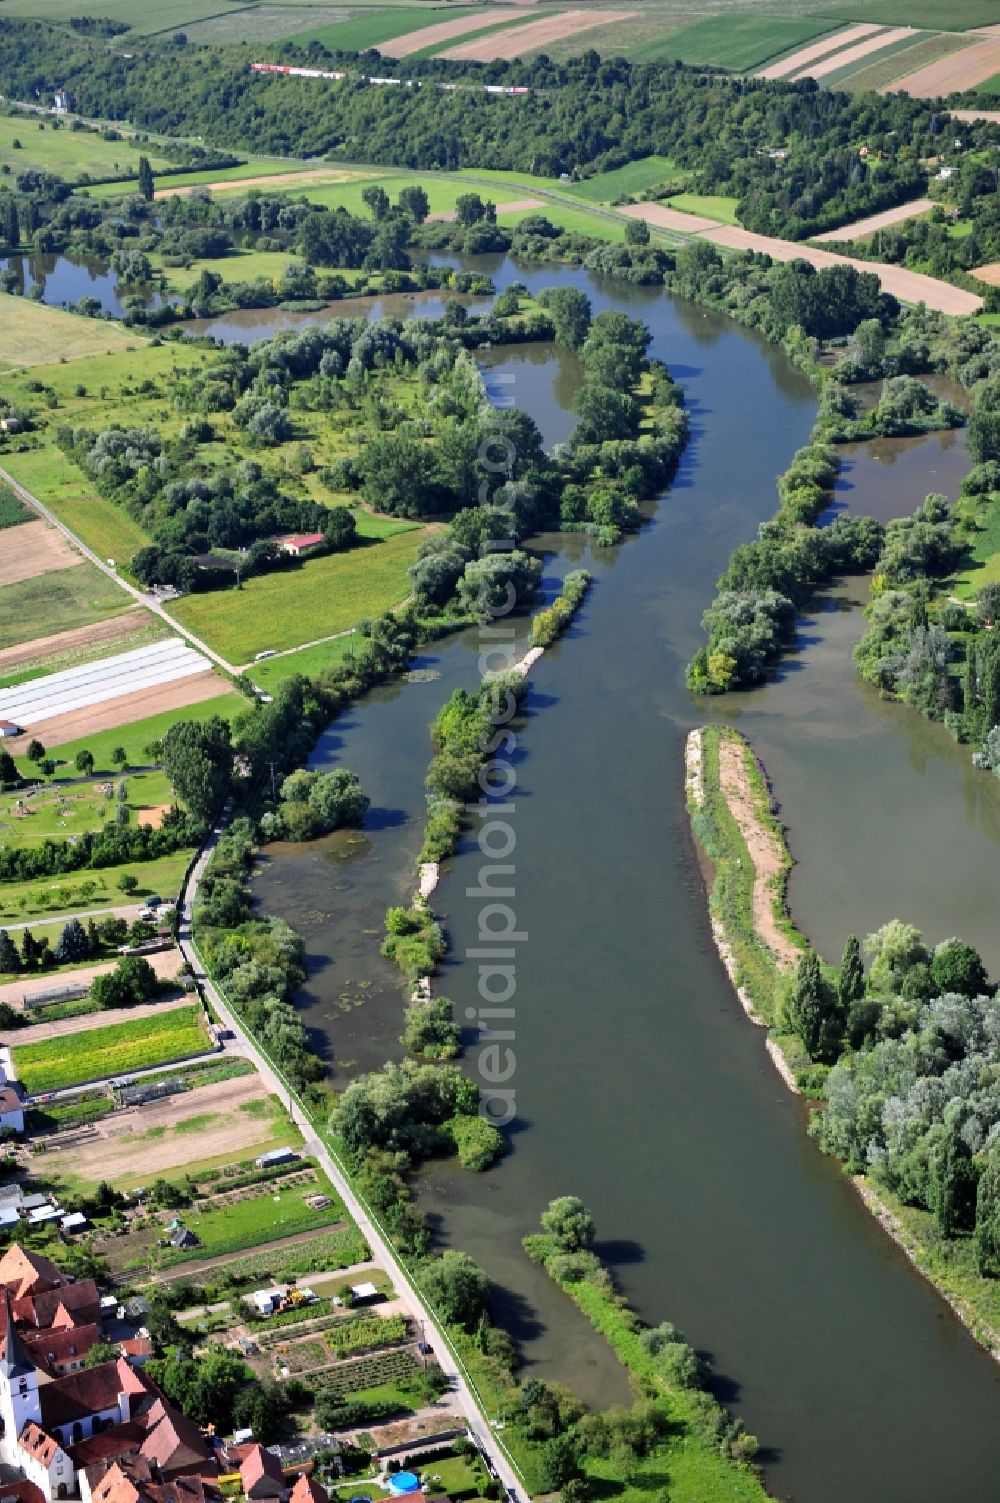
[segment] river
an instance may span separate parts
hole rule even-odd
[[[682,752],[686,730],[713,714],[739,723],[771,766],[800,863],[791,885],[796,917],[827,953],[896,912],[925,925],[931,939],[961,931],[1000,969],[988,869],[1000,842],[1000,784],[974,772],[943,730],[875,699],[856,682],[848,652],[862,625],[855,610],[817,610],[776,683],[757,694],[696,703],[684,689],[683,665],[700,640],[699,619],[730,550],[775,509],[775,478],[808,434],[816,405],[810,386],[777,350],[718,316],[651,290],[600,282],[581,271],[532,271],[489,260],[498,288],[515,275],[535,289],[558,280],[586,287],[596,307],[617,306],[648,321],[654,349],[684,385],[694,429],[677,478],[639,537],[603,552],[572,536],[547,540],[546,587],[583,559],[597,582],[571,633],[536,668],[517,757],[515,906],[528,938],[518,953],[515,1031],[517,1116],[509,1157],[485,1177],[434,1164],[420,1176],[420,1199],[446,1242],[467,1249],[493,1278],[500,1314],[521,1342],[530,1373],[566,1381],[590,1398],[620,1399],[622,1378],[576,1313],[524,1259],[519,1243],[551,1196],[575,1192],[591,1206],[622,1289],[646,1320],[672,1319],[714,1362],[721,1392],[762,1440],[769,1489],[804,1503],[985,1503],[1000,1498],[999,1373],[867,1215],[838,1167],[806,1137],[803,1107],[786,1093],[734,997],[710,939],[701,879],[683,805]],[[275,852],[256,888],[263,906],[304,929],[311,957],[305,1013],[338,1081],[399,1051],[401,989],[377,953],[384,907],[409,892],[419,839],[429,719],[454,685],[477,679],[475,632],[428,650],[419,681],[376,691],[328,731],[314,760],[357,769],[374,803],[363,835]],[[859,509],[878,490],[881,515],[911,510],[929,488],[953,493],[964,462],[954,441],[934,437],[895,451],[894,465],[854,447],[840,500]],[[446,872],[435,899],[453,944],[438,990],[454,998],[459,1017],[477,1004],[476,972],[463,953],[476,943],[480,902],[466,896],[482,863],[471,837]],[[528,407],[552,441],[566,434],[567,362],[517,350],[498,359],[515,402]]]

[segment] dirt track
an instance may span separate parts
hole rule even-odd
[[[100,642],[110,641],[150,626],[154,620],[141,609],[133,609],[122,615],[64,632],[38,638],[0,650],[0,672],[6,672],[22,664],[59,653],[69,652]]]
[[[847,242],[910,219],[930,211],[934,206],[934,200],[923,198],[875,214],[815,237],[824,242]]]
[[[914,97],[932,98],[968,89],[1000,72],[1000,36],[983,40],[958,52],[953,53],[899,80],[899,84],[891,86],[895,90],[902,90]]]
[[[655,203],[642,203],[644,204],[622,206],[618,211],[633,218],[643,219],[652,226],[685,234],[694,235],[718,228],[718,222],[696,214],[688,213]]]
[[[510,10],[497,8],[478,11],[471,15],[437,23],[389,40],[380,44],[376,50],[383,55],[399,59],[426,48],[464,35],[469,32],[483,29],[492,23],[511,19]]]
[[[710,231],[702,231],[702,236],[723,248],[748,249],[765,253],[780,261],[803,259],[820,268],[847,262],[861,272],[871,272],[877,275],[884,290],[909,303],[923,302],[930,308],[955,316],[969,315],[980,310],[983,300],[976,295],[933,278],[904,268],[837,255],[833,252],[757,234],[732,226],[717,226]]]
[[[812,65],[793,75],[797,79],[806,78],[819,79],[853,63],[881,51],[897,42],[919,34],[916,28],[906,26],[893,28],[871,37]]]
[[[61,1154],[54,1145],[45,1156],[45,1164],[58,1174],[60,1167],[91,1181],[110,1180],[139,1172],[150,1177],[197,1160],[230,1154],[234,1157],[272,1136],[272,1119],[254,1116],[239,1109],[243,1103],[267,1099],[269,1093],[258,1075],[252,1074],[202,1087],[140,1107],[119,1112],[95,1124],[98,1137],[76,1143]],[[190,1132],[171,1132],[178,1124],[203,1115],[218,1116],[219,1121]],[[149,1132],[166,1128],[163,1136],[149,1138]]]
[[[595,9],[591,10],[567,10],[449,49],[439,55],[447,59],[489,62],[493,60],[510,60],[550,43],[596,27],[632,18],[637,12],[629,11]]]
[[[3,545],[0,549],[0,587],[52,572],[84,563],[82,555],[72,548],[62,534],[42,519],[37,519],[3,530]]]
[[[785,863],[780,843],[771,831],[762,824],[757,814],[744,760],[750,754],[741,744],[722,737],[719,747],[721,790],[746,845],[754,865],[753,907],[755,931],[783,966],[796,964],[801,952],[780,929],[774,913],[774,897],[781,881]]]
[[[74,1018],[62,1018],[47,1022],[40,1021],[10,1035],[14,1047],[37,1043],[122,1021],[131,1021],[154,1015],[162,1008],[176,1006],[176,997],[139,1005],[120,1012],[99,1011]],[[107,961],[94,966],[77,968],[44,976],[21,977],[0,987],[0,1000],[18,1006],[25,992],[48,990],[78,982],[89,983],[94,976],[112,971],[117,961]],[[183,964],[183,958],[177,949],[145,956],[161,980],[171,980],[177,976]],[[39,1010],[38,1017],[45,1018],[44,1010]]]
[[[31,738],[38,738],[47,746],[57,746],[167,711],[176,710],[227,693],[229,683],[213,671],[202,673],[126,695],[35,723],[23,736],[9,740],[6,745],[16,753],[21,753]]]
[[[825,57],[832,51],[856,42],[881,30],[879,24],[861,23],[830,34],[800,49],[793,54],[761,70],[756,76],[765,79],[781,79],[800,70],[817,60]]]

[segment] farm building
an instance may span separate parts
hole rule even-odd
[[[0,1129],[8,1128],[20,1134],[24,1133],[24,1114],[22,1094],[19,1084],[15,1082],[5,1084],[0,1090]]]
[[[306,551],[324,542],[324,534],[316,532],[307,534],[290,536],[280,539],[278,545],[282,551],[294,557],[299,557]]]
[[[0,719],[0,739],[12,738],[22,735],[22,728],[13,721],[6,719]]]

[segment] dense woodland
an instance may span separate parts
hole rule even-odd
[[[408,60],[400,75],[420,80],[420,89],[369,87],[360,75],[375,58],[331,54],[318,43],[279,48],[281,60],[323,66],[334,62],[360,70],[340,83],[250,74],[245,50],[178,46],[170,40],[136,39],[127,55],[114,43],[36,22],[7,22],[0,37],[0,93],[29,102],[60,84],[68,89],[76,110],[92,117],[129,120],[140,128],[165,133],[201,134],[221,147],[447,169],[486,165],[547,175],[596,173],[655,152],[692,171],[698,190],[738,197],[740,221],[751,229],[798,238],[911,198],[927,184],[922,159],[948,151],[955,127],[933,104],[899,95],[852,96],[818,88],[812,80],[790,83],[734,79],[668,62],[634,64],[590,52],[561,65],[546,58],[485,65]],[[530,92],[519,97],[487,96],[480,87],[487,82],[526,86]],[[964,131],[971,143],[993,142],[996,128],[980,124]],[[439,82],[460,85],[442,94]],[[392,66],[379,57],[379,74]]]

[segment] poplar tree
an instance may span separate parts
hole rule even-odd
[[[952,1125],[946,1130],[946,1134],[932,1162],[932,1188],[935,1217],[939,1229],[945,1238],[953,1238],[957,1232],[971,1229],[974,1223],[977,1197],[977,1176],[970,1149],[956,1127]]]
[[[978,1271],[985,1276],[994,1276],[1000,1273],[1000,1154],[995,1149],[988,1159],[984,1170],[979,1179],[976,1197],[974,1244]]]
[[[154,180],[150,162],[146,156],[140,156],[138,167],[138,191],[144,200],[151,202],[154,196]]]
[[[0,972],[11,973],[17,973],[21,967],[21,959],[16,947],[7,930],[3,929],[0,932]]]
[[[837,995],[822,974],[816,953],[808,949],[801,957],[787,1008],[789,1022],[802,1041],[810,1058],[815,1061],[832,1062],[838,1054],[842,1036],[842,1018]]]
[[[838,993],[841,1006],[846,1010],[852,1003],[861,999],[865,993],[865,975],[861,955],[860,941],[856,935],[852,934],[847,938],[841,963],[838,984]]]

